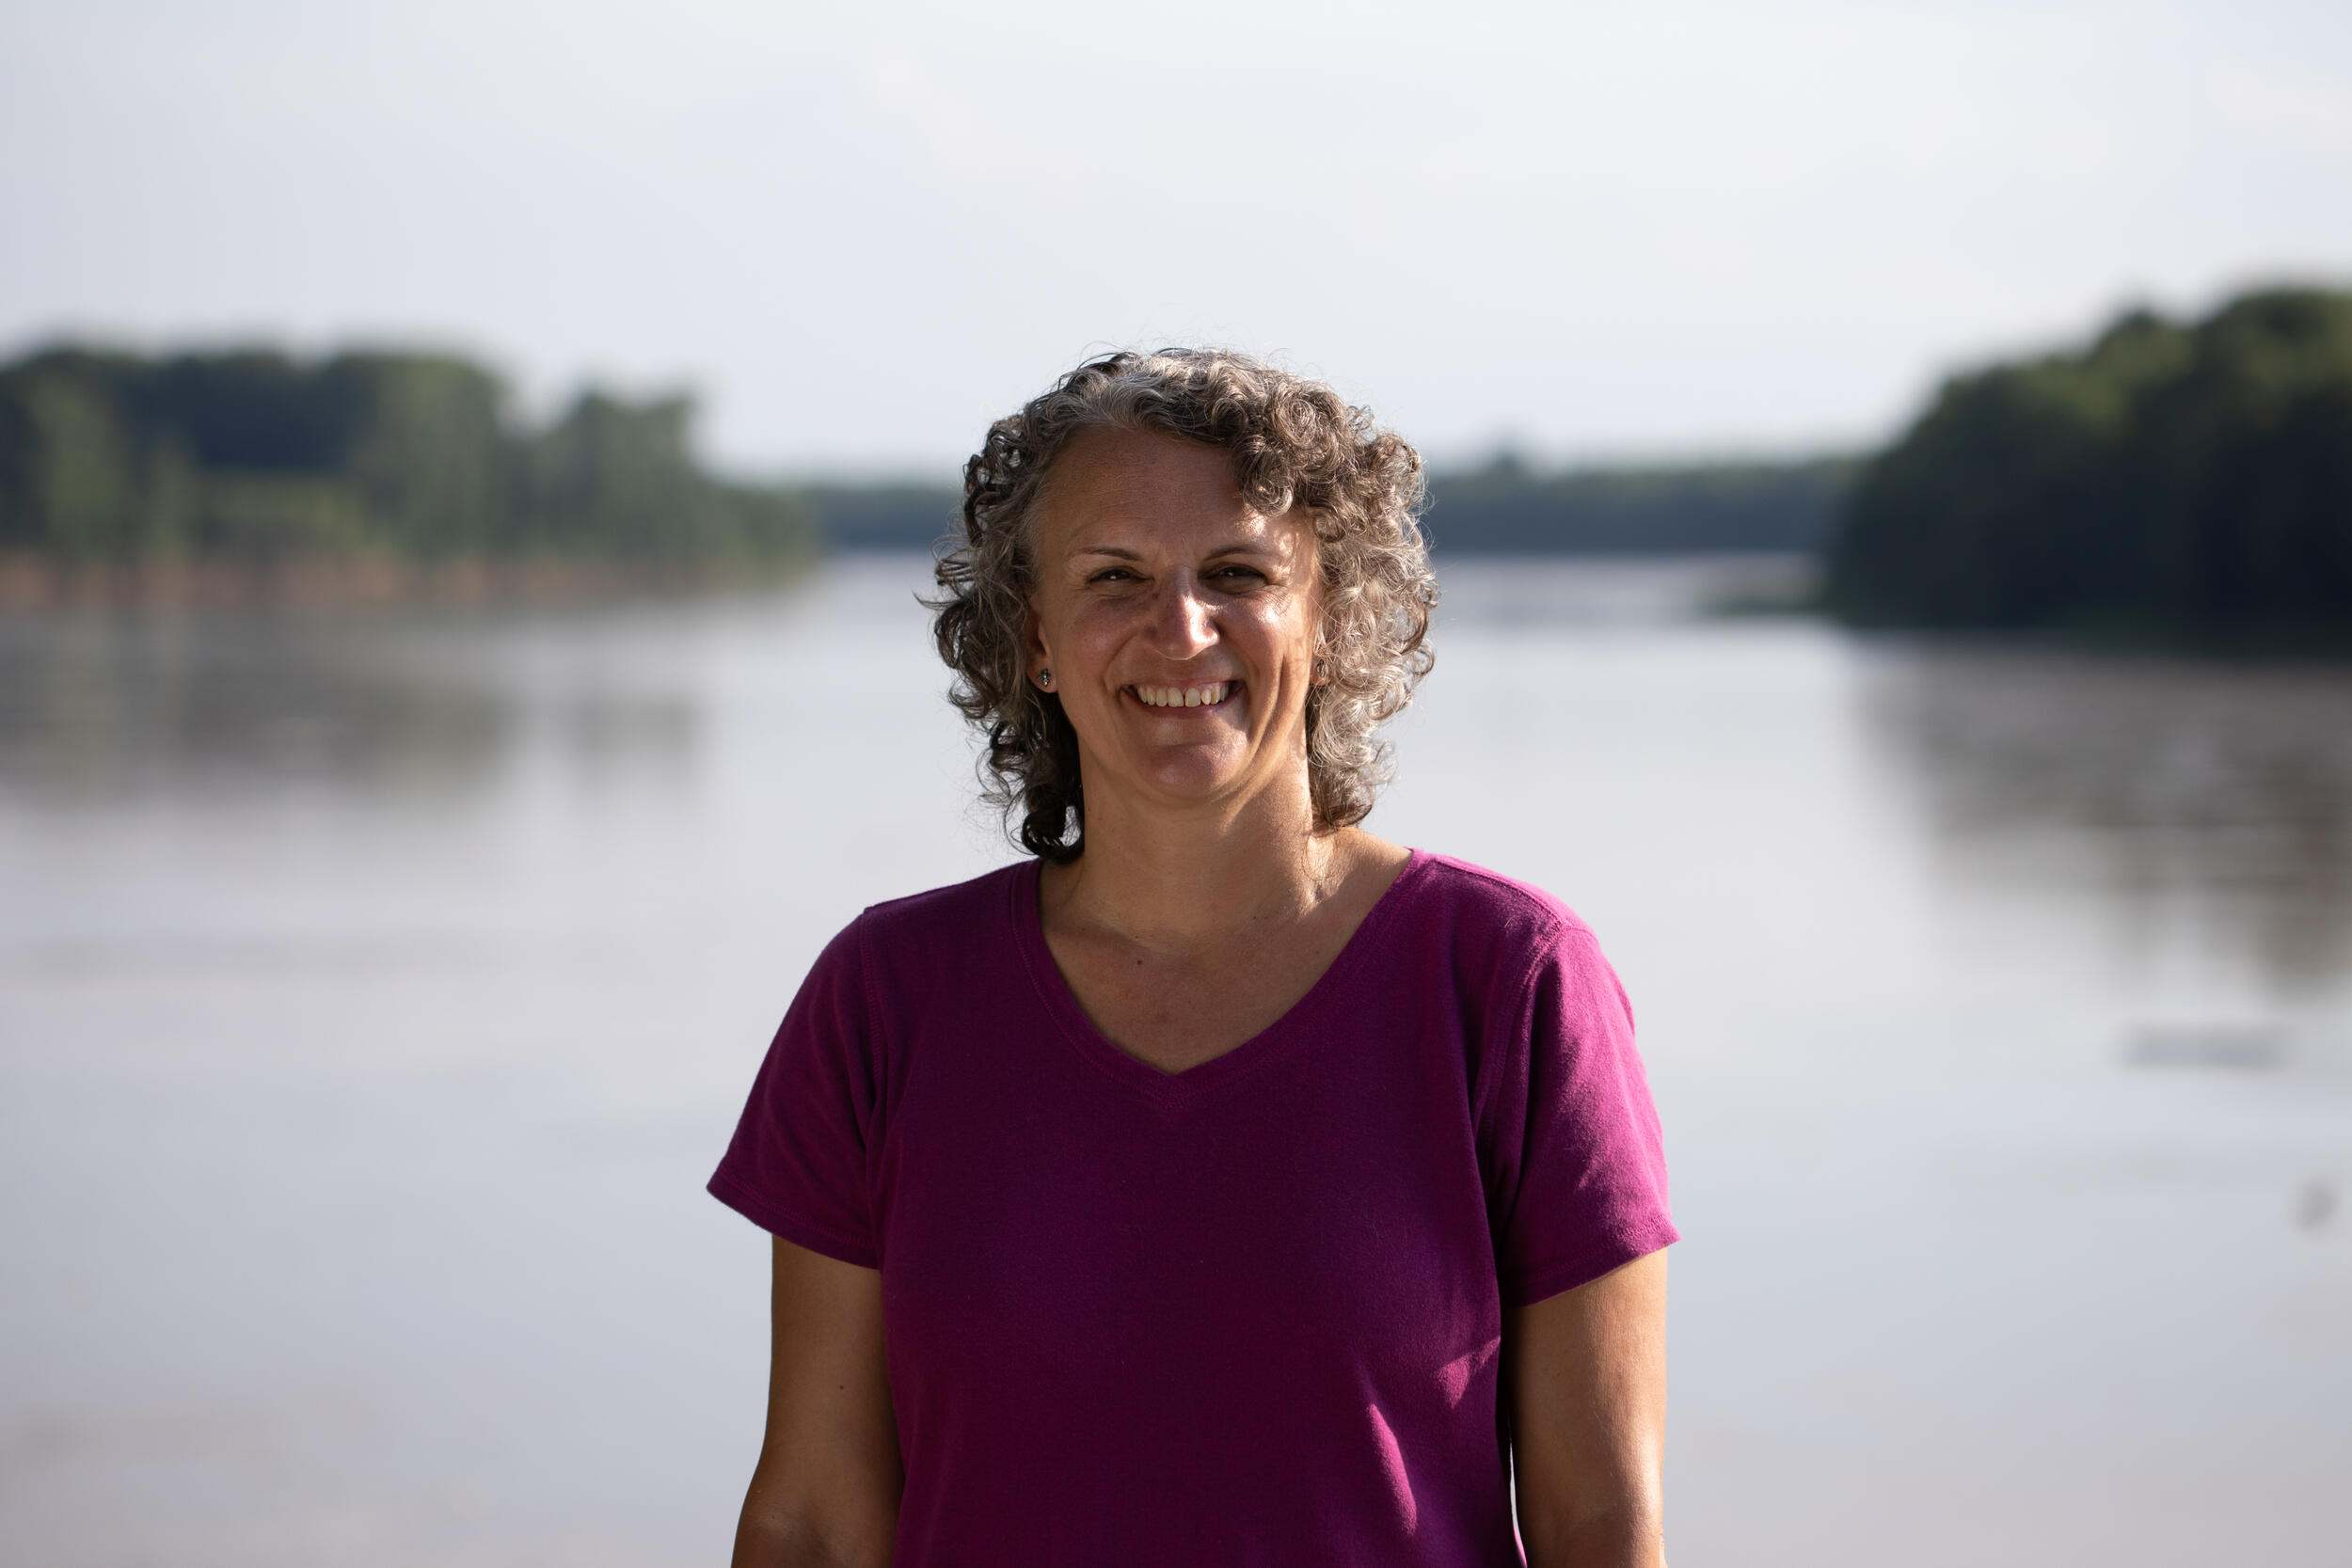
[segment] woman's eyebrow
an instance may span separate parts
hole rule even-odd
[[[1258,541],[1250,540],[1232,540],[1217,546],[1208,552],[1209,557],[1239,554],[1259,556],[1270,560],[1278,559],[1277,552]],[[1122,546],[1108,545],[1079,545],[1068,552],[1071,559],[1092,555],[1138,562],[1144,559],[1141,553]]]

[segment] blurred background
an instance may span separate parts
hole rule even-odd
[[[1079,7],[167,6],[101,0],[0,13],[0,1558],[28,1565],[723,1562],[762,1428],[768,1242],[704,1192],[768,1040],[818,946],[862,906],[1007,863],[915,599],[985,425],[1104,348],[1227,342],[1333,381],[1429,457],[1438,665],[1393,730],[1399,772],[1368,827],[1540,882],[1595,926],[1634,1000],[1676,1181],[1666,1533],[1677,1564],[2342,1563],[2352,1454],[2352,11],[2311,3],[1561,8]]]

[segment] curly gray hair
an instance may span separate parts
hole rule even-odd
[[[984,800],[1021,818],[1015,841],[1030,853],[1063,863],[1083,852],[1084,805],[1076,734],[1057,698],[1025,679],[1025,637],[1035,581],[1032,518],[1047,468],[1075,433],[1095,428],[1159,431],[1224,449],[1244,499],[1269,518],[1298,505],[1309,513],[1318,544],[1324,611],[1314,656],[1326,681],[1310,689],[1305,714],[1310,790],[1316,832],[1356,823],[1371,812],[1377,787],[1392,775],[1392,750],[1374,731],[1406,705],[1436,659],[1425,641],[1438,590],[1417,517],[1426,499],[1422,460],[1411,446],[1322,385],[1232,350],[1173,347],[1148,355],[1120,350],[1076,367],[1016,413],[995,420],[965,467],[961,537],[950,531],[934,547],[933,632],[940,655],[958,676],[946,695],[988,742],[978,766]]]

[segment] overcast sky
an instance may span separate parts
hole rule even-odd
[[[738,3],[147,3],[10,4],[0,17],[0,353],[69,333],[150,347],[262,336],[306,351],[365,337],[454,345],[495,362],[535,408],[589,375],[633,392],[686,383],[703,394],[706,451],[743,471],[908,469],[948,480],[993,419],[1095,350],[1178,341],[1230,342],[1329,379],[1442,463],[1510,440],[1545,458],[1851,444],[1888,435],[1955,364],[2080,336],[2127,300],[2198,311],[2240,283],[2275,277],[2352,281],[2352,5],[2312,3],[1550,5],[1502,8],[1293,4],[837,6]]]

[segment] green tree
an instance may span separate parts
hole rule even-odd
[[[1825,546],[1825,598],[1851,623],[2050,627],[2122,620],[2204,634],[2280,626],[2352,627],[2352,294],[2315,289],[2270,289],[2240,296],[2192,327],[2174,325],[2144,309],[2125,312],[2082,349],[1955,375],[1901,437],[1867,464]]]

